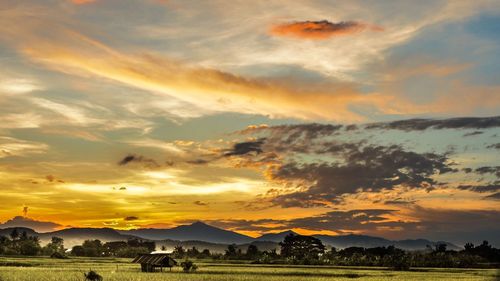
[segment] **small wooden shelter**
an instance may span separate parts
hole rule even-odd
[[[163,268],[169,267],[170,269],[178,263],[167,254],[144,254],[136,257],[132,262],[141,264],[141,272],[154,272],[158,270],[163,272]]]

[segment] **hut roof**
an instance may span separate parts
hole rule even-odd
[[[159,266],[169,264],[176,264],[178,263],[167,254],[144,254],[136,257],[132,262],[135,263],[148,264],[155,265]]]

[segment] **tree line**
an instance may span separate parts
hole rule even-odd
[[[249,244],[245,251],[234,244],[228,246],[224,253],[211,253],[209,249],[200,250],[195,247],[185,249],[181,246],[176,246],[171,254],[176,259],[246,260],[258,264],[278,264],[327,265],[352,266],[379,266],[402,270],[412,267],[458,267],[462,268],[471,267],[498,267],[500,263],[500,249],[495,248],[486,241],[479,245],[468,243],[464,245],[464,249],[459,251],[448,250],[446,244],[439,244],[422,251],[406,251],[393,246],[368,248],[358,247],[350,247],[342,249],[337,249],[333,247],[329,249],[317,238],[309,236],[290,234],[279,244],[280,248],[279,254],[275,249],[264,251],[259,250],[255,244]],[[0,236],[0,255],[21,255],[30,256],[43,255],[58,258],[65,258],[67,253],[76,256],[101,257],[124,257],[131,258],[141,254],[150,253],[156,249],[155,242],[138,239],[132,239],[125,241],[102,242],[98,240],[86,240],[80,245],[75,246],[69,251],[65,251],[63,238],[53,237],[49,243],[42,247],[37,236],[29,236],[24,230],[21,234],[15,228],[8,237]],[[167,250],[163,245],[161,250]]]
[[[74,246],[71,251],[67,251],[64,246],[64,239],[57,237],[52,237],[50,242],[46,245],[42,247],[38,237],[28,235],[26,231],[19,233],[17,229],[13,229],[9,236],[0,236],[0,255],[29,256],[35,256],[39,255],[46,256],[50,256],[54,258],[66,258],[68,253],[75,256],[100,257],[126,257],[131,258],[141,254],[149,253],[155,250],[156,246],[155,242],[145,241],[138,239],[131,239],[127,241],[116,241],[103,243],[99,240],[85,240],[82,245]]]
[[[256,245],[250,244],[245,251],[233,244],[228,246],[224,253],[210,253],[208,249],[201,251],[194,247],[185,250],[182,246],[175,247],[172,256],[177,259],[198,258],[206,258],[232,260],[250,260],[257,264],[289,264],[314,265],[361,266],[374,266],[387,267],[399,270],[406,270],[412,267],[436,267],[457,268],[480,267],[500,267],[500,249],[495,248],[486,241],[479,245],[475,246],[471,243],[467,243],[461,251],[448,250],[446,244],[438,244],[425,250],[417,251],[406,251],[393,246],[368,248],[360,247],[350,247],[342,249],[337,249],[333,247],[329,249],[316,237],[290,234],[280,244],[280,253],[275,250],[260,251]]]
[[[32,236],[28,235],[26,231],[19,233],[17,229],[13,229],[13,230],[8,237],[4,236],[0,236],[0,255],[22,255],[27,256],[46,255],[51,256],[56,255],[56,256],[64,254],[63,238],[53,237],[49,243],[43,247],[40,244],[40,239],[36,236]]]

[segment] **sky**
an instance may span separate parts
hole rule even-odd
[[[394,239],[423,238],[461,243],[487,240],[500,247],[500,35],[500,2],[494,1],[212,1],[136,0],[1,0],[0,13],[0,227],[25,225],[44,232],[68,227],[163,228],[199,221],[252,236],[291,229],[302,234],[366,234]]]

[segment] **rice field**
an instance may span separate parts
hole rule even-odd
[[[383,268],[363,267],[302,266],[237,264],[231,263],[216,263],[209,261],[195,261],[199,268],[197,272],[191,273],[183,273],[180,267],[174,267],[171,272],[145,273],[140,272],[139,265],[130,263],[131,259],[97,258],[73,258],[61,260],[40,257],[32,258],[22,258],[0,257],[0,281],[56,281],[68,280],[73,281],[84,280],[84,273],[91,269],[102,275],[104,281],[110,280],[123,281],[133,280],[142,281],[170,280],[174,281],[215,280],[227,281],[232,280],[251,281],[260,280],[283,281],[358,280],[366,281],[398,280],[500,280],[500,271],[493,269],[442,269],[420,268],[405,272],[392,271]]]

